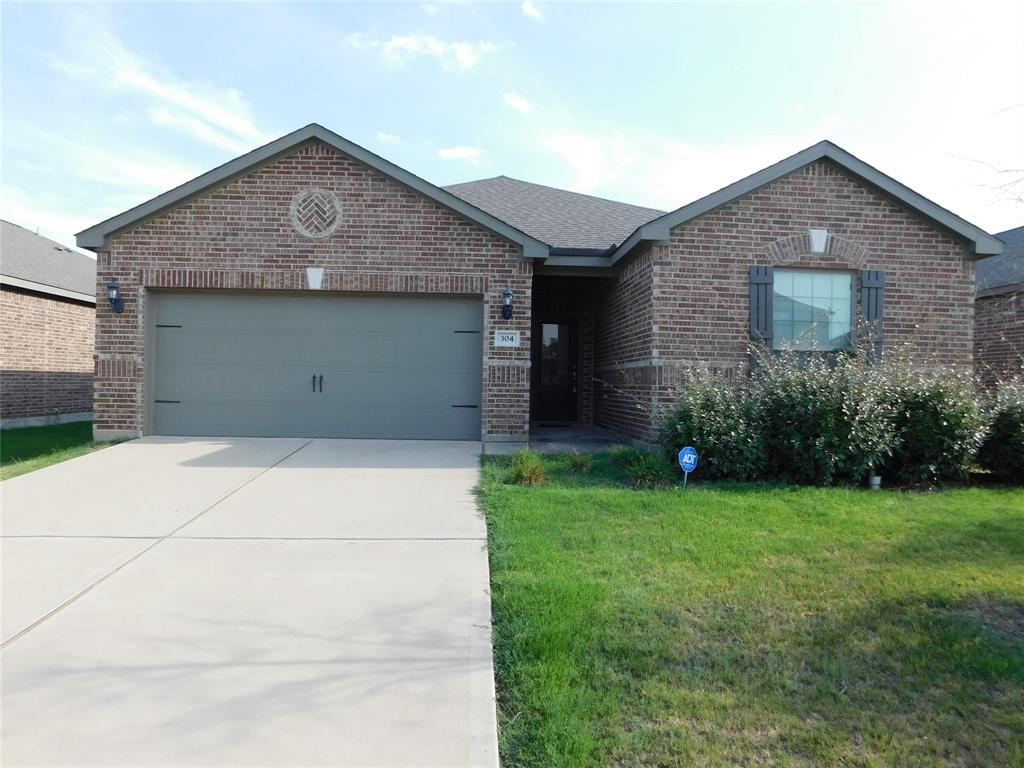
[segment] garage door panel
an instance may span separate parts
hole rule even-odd
[[[328,295],[309,296],[208,293],[155,294],[154,364],[146,395],[152,400],[152,431],[161,434],[199,435],[365,437],[480,439],[480,420],[482,304],[477,298]],[[323,375],[323,391],[313,392],[312,376]]]

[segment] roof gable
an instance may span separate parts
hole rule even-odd
[[[318,140],[340,152],[353,158],[452,211],[502,237],[521,246],[523,258],[545,258],[548,254],[548,245],[449,192],[434,185],[318,124],[313,123],[241,156],[142,204],[76,234],[77,246],[94,250],[104,248],[110,236],[201,195],[210,189],[236,179],[309,141]]]
[[[610,259],[612,265],[642,242],[662,242],[668,240],[672,229],[790,174],[818,160],[827,159],[929,219],[971,242],[978,257],[1002,252],[1002,243],[996,238],[917,193],[871,166],[829,141],[822,141],[777,163],[689,204],[640,226],[615,252]]]

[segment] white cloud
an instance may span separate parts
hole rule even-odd
[[[438,14],[440,9],[436,4],[432,3],[424,3],[420,5],[422,10],[426,15],[433,16]]]
[[[399,136],[382,131],[378,131],[376,134],[377,141],[383,144],[396,145],[402,144],[402,140]]]
[[[503,97],[504,103],[511,108],[522,113],[531,113],[535,110],[533,104],[521,95],[514,92],[504,92]]]
[[[521,7],[523,14],[530,18],[538,20],[543,19],[543,12],[530,0],[523,0]]]
[[[155,74],[153,65],[128,48],[98,18],[80,15],[71,20],[75,45],[66,47],[67,53],[52,56],[51,61],[56,69],[94,86],[116,92],[132,94],[148,102],[145,112],[154,124],[175,129],[203,142],[237,154],[250,150],[274,138],[255,125],[248,104],[239,92],[233,89],[182,81],[167,73]]]
[[[376,51],[382,60],[390,66],[400,67],[411,60],[423,57],[431,57],[437,60],[443,69],[450,71],[466,71],[475,68],[483,58],[497,51],[497,46],[491,42],[444,41],[429,35],[418,33],[394,36],[386,41],[373,40],[359,33],[346,36],[345,40],[350,47]]]
[[[84,216],[64,213],[54,210],[52,205],[40,205],[38,196],[18,187],[4,184],[0,191],[4,213],[4,219],[16,224],[69,247],[75,247],[74,234],[96,222]]]
[[[439,149],[437,154],[441,159],[452,160],[464,160],[478,166],[483,151],[479,148],[467,146],[457,146],[455,147]]]

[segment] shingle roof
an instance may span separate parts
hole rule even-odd
[[[504,176],[445,186],[445,190],[555,248],[604,249],[620,244],[639,226],[663,214],[660,210],[637,206],[518,180]]]
[[[980,259],[977,263],[976,272],[976,287],[978,291],[990,290],[1003,286],[1024,283],[1024,225],[995,235],[1004,243],[1003,254]]]
[[[96,291],[96,261],[90,257],[10,222],[0,220],[0,274],[5,282],[57,295],[82,294],[71,298],[94,299]]]

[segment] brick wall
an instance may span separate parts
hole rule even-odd
[[[0,292],[0,371],[0,417],[3,421],[27,419],[49,420],[62,415],[86,413],[92,410],[93,390],[93,343],[95,316],[93,305],[2,285]]]
[[[617,272],[604,288],[599,297],[595,359],[594,424],[623,435],[643,440],[649,436],[652,421],[653,385],[652,354],[656,329],[654,325],[654,264],[665,249],[661,246],[653,246],[634,258]]]
[[[975,304],[975,321],[974,332],[975,354],[975,370],[983,382],[990,383],[1024,374],[1024,290],[977,297]]]
[[[198,288],[216,290],[306,290],[305,267],[325,267],[323,290],[480,295],[484,310],[484,341],[482,423],[485,438],[524,438],[528,431],[531,264],[520,258],[518,247],[324,144],[314,141],[202,196],[113,237],[109,250],[100,253],[97,279],[100,286],[117,276],[127,301],[123,314],[115,315],[103,304],[97,313],[95,428],[105,433],[140,434],[143,430],[143,386],[146,289]],[[317,240],[298,234],[290,223],[290,204],[296,193],[312,187],[328,189],[340,199],[343,223],[330,237]],[[520,348],[493,348],[495,328],[519,330],[523,338]],[[501,293],[508,286],[515,293],[517,311],[511,322],[500,319]]]
[[[599,370],[608,376],[613,364],[626,366],[617,390],[595,404],[598,422],[639,440],[654,439],[658,414],[670,401],[683,369],[698,363],[735,371],[746,368],[749,358],[749,266],[833,268],[852,271],[857,279],[861,269],[882,269],[887,277],[884,330],[887,348],[908,343],[919,361],[937,364],[972,365],[974,261],[965,257],[964,242],[870,188],[824,159],[674,229],[669,247],[655,246],[625,267],[607,298],[599,345]],[[812,254],[807,229],[828,228],[830,236],[825,254]],[[643,298],[649,289],[654,301]]]

